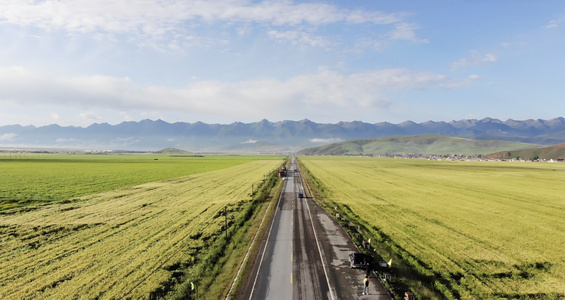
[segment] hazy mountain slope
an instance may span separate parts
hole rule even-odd
[[[431,134],[424,135],[396,136],[370,139],[346,141],[323,146],[304,149],[298,152],[298,154],[307,155],[374,155],[397,154],[462,154],[467,155],[486,154],[503,149],[522,149],[529,148],[540,145],[502,141],[489,141],[475,140]]]
[[[515,159],[519,158],[526,159],[542,159],[565,160],[565,143],[561,143],[563,144],[559,144],[547,147],[539,148],[535,148],[519,150],[509,150],[493,153],[486,156],[487,158],[498,159]]]

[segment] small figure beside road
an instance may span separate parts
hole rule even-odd
[[[369,262],[367,262],[366,265],[366,275],[368,278],[371,274],[371,266]]]
[[[363,290],[363,295],[368,295],[369,285],[369,276],[366,276],[363,282],[364,287]]]

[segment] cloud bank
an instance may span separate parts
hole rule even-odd
[[[56,75],[20,66],[0,67],[0,101],[11,101],[30,106],[70,106],[87,110],[82,114],[83,119],[99,120],[100,118],[91,108],[98,108],[118,110],[133,109],[158,112],[169,111],[221,116],[237,115],[244,116],[256,116],[271,110],[290,111],[294,109],[327,111],[360,109],[379,110],[387,109],[391,101],[385,97],[385,93],[403,89],[431,89],[450,88],[463,83],[441,74],[413,71],[401,68],[364,71],[345,75],[326,68],[321,68],[315,73],[295,76],[287,80],[280,80],[269,78],[236,82],[206,81],[196,81],[182,88],[171,88],[160,86],[142,86],[125,77],[121,78],[100,75],[71,77]]]
[[[293,26],[304,24],[311,25],[321,25],[340,22],[355,24],[365,23],[388,24],[399,22],[406,16],[402,13],[387,13],[375,11],[340,9],[333,5],[322,3],[295,3],[291,1],[262,1],[255,3],[250,1],[208,0],[180,0],[158,1],[136,0],[120,1],[92,0],[42,1],[28,1],[12,0],[3,2],[0,14],[0,23],[21,26],[35,26],[50,30],[64,30],[70,32],[87,32],[100,31],[116,33],[140,33],[152,35],[178,31],[189,25],[191,21],[206,22],[251,22],[269,24],[280,26],[288,25]]]

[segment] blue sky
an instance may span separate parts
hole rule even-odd
[[[106,122],[111,124],[148,119],[168,121],[220,123],[295,120],[307,118],[315,122],[332,123],[343,121],[385,122],[399,123],[409,120],[417,122],[491,118],[508,119],[547,119],[564,116],[565,98],[565,1],[495,0],[446,0],[424,1],[390,0],[307,1],[181,0],[76,0],[48,1],[0,0],[0,124],[83,126]]]

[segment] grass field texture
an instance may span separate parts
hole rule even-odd
[[[27,154],[11,154],[1,153],[0,158],[0,211],[21,206],[71,198],[151,182],[230,167],[262,158],[259,156],[223,156],[187,157],[150,154],[106,155]]]
[[[370,231],[367,238],[373,237],[373,245],[386,261],[394,257],[393,268],[401,260],[428,282],[408,283],[407,287],[419,293],[420,297],[434,298],[433,293],[426,294],[426,290],[436,290],[436,298],[466,299],[558,299],[565,296],[565,169],[564,163],[476,162],[462,161],[450,162],[352,157],[300,157],[301,162],[316,180],[325,197],[326,206],[342,211],[349,211]],[[397,253],[387,253],[384,249],[396,249]]]
[[[199,278],[191,278],[189,273],[180,274],[178,270],[199,262],[195,258],[202,253],[208,251],[208,241],[222,236],[225,225],[224,210],[227,206],[229,228],[244,212],[242,208],[250,201],[252,185],[257,188],[266,177],[282,164],[282,157],[232,157],[233,161],[229,162],[225,158],[216,158],[216,166],[186,163],[183,159],[175,159],[168,167],[174,169],[177,163],[195,174],[141,184],[95,194],[45,204],[0,211],[0,299],[27,299],[31,298],[52,299],[135,299],[146,298],[156,291],[165,289],[178,276],[188,277],[183,279],[198,282]],[[120,176],[104,172],[101,185],[107,188],[106,181],[129,174],[124,169]],[[149,169],[142,170],[133,165],[133,173],[140,172],[138,181],[144,171],[147,176],[165,176]],[[215,269],[213,263],[208,262],[211,266],[200,266],[199,269]],[[120,163],[145,164],[136,160]],[[91,163],[83,163],[94,173]],[[228,278],[223,280],[222,285],[230,284]],[[160,160],[151,163],[168,163]],[[82,164],[71,159],[72,164]],[[122,184],[129,185],[125,179]],[[83,179],[78,185],[85,184]],[[174,177],[174,171],[168,175]]]

